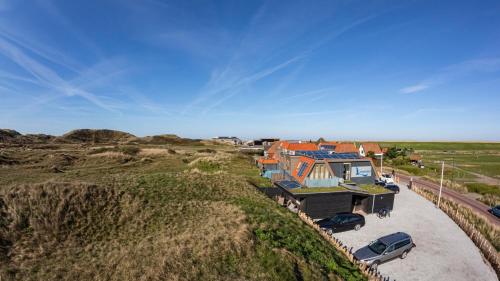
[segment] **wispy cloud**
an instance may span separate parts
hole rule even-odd
[[[212,75],[193,102],[187,105],[183,113],[191,112],[193,108],[203,107],[199,112],[206,114],[233,97],[247,91],[253,84],[271,76],[275,77],[279,72],[288,68],[295,67],[285,77],[282,84],[278,86],[274,92],[283,91],[293,77],[301,70],[308,58],[313,52],[353,29],[375,18],[378,15],[371,15],[351,22],[331,31],[303,48],[285,52],[283,49],[287,41],[292,45],[299,35],[307,35],[307,29],[322,21],[320,20],[305,26],[299,21],[290,23],[290,18],[301,18],[296,15],[290,15],[286,17],[276,17],[269,10],[269,5],[262,5],[250,20],[247,32],[243,35],[238,48],[224,68],[215,67]],[[320,99],[327,96],[324,92],[319,94],[316,99]],[[281,18],[288,18],[284,23]],[[294,35],[287,37],[287,33]]]
[[[432,76],[429,77],[424,80],[417,83],[400,89],[399,91],[404,94],[411,94],[421,92],[433,87],[435,87],[449,82],[463,77],[469,75],[480,72],[492,72],[500,70],[500,58],[494,57],[492,58],[485,58],[470,60],[447,66],[443,68]]]
[[[30,74],[35,80],[26,79],[31,82],[37,81],[38,85],[58,93],[61,93],[67,96],[79,96],[85,99],[95,105],[109,111],[116,111],[111,105],[106,103],[96,95],[85,90],[77,87],[61,77],[58,73],[45,65],[26,53],[21,49],[2,37],[0,37],[0,53],[2,54]],[[11,75],[11,78],[17,76]]]
[[[445,106],[447,107],[432,107],[420,108],[406,114],[401,117],[404,118],[412,118],[435,114],[448,114],[461,113],[465,112],[465,108],[461,107],[451,107]]]
[[[286,68],[304,58],[303,55],[298,55],[278,64],[265,68],[245,76],[238,76],[225,80],[220,77],[226,75],[226,73],[222,73],[218,75],[213,76],[211,80],[207,84],[206,88],[203,90],[201,95],[191,104],[185,109],[189,111],[192,107],[204,102],[207,104],[201,112],[205,114],[228,99],[239,93],[244,87],[269,76],[281,70]],[[213,97],[217,96],[217,98]]]
[[[428,87],[429,89],[429,85],[427,85],[423,83],[419,83],[419,84],[414,85],[403,88],[399,91],[402,93],[408,94],[415,93],[426,90]]]

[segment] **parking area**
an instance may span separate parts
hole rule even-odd
[[[477,248],[465,233],[444,213],[438,209],[431,203],[408,189],[404,186],[400,186],[402,191],[397,195],[394,204],[394,210],[389,218],[380,219],[375,215],[366,215],[366,225],[360,231],[349,231],[333,235],[355,250],[367,245],[371,241],[385,235],[400,231],[405,232],[411,235],[417,247],[412,250],[404,260],[398,258],[380,265],[378,270],[384,275],[396,280],[476,280],[493,281],[498,280],[494,271],[483,258]]]

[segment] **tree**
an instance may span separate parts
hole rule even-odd
[[[370,151],[365,155],[370,158],[375,159],[375,153],[372,151]]]
[[[387,158],[392,159],[396,158],[397,156],[398,158],[399,153],[397,147],[390,147],[385,154]]]

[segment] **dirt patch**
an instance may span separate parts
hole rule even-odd
[[[90,157],[101,157],[106,158],[117,159],[121,158],[128,157],[127,155],[122,152],[114,151],[105,151],[107,152],[103,152],[90,155]]]
[[[170,154],[171,154],[168,149],[158,148],[143,148],[139,153],[140,156],[147,156],[151,157],[160,156],[166,156]]]

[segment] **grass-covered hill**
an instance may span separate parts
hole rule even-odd
[[[365,279],[356,268],[294,214],[283,208],[256,190],[249,182],[262,182],[251,158],[234,151],[230,147],[187,143],[167,144],[155,144],[122,145],[118,144],[94,145],[61,144],[2,147],[0,155],[5,161],[0,164],[0,280],[361,280]]]

